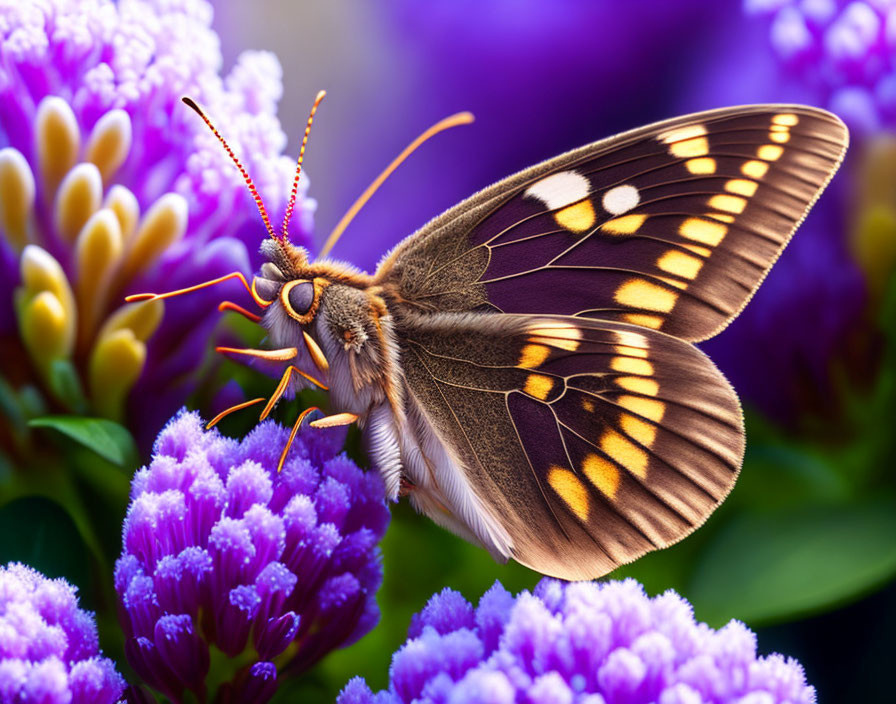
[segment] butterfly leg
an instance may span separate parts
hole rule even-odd
[[[261,321],[261,317],[230,301],[224,301],[218,305],[218,311],[223,312],[230,311],[238,313],[242,315],[253,322],[257,323]]]
[[[291,364],[283,374],[274,392],[262,412],[259,420],[265,419],[282,396],[286,389],[293,373],[298,374],[323,390],[328,392],[329,388],[321,382],[300,370]]]
[[[244,349],[225,347],[216,347],[215,351],[219,353],[249,356],[270,361],[288,361],[293,359],[297,356],[298,352],[296,347],[271,350]]]
[[[303,331],[303,334],[306,346],[313,361],[318,368],[322,373],[326,373],[329,369],[329,364],[323,352],[315,341],[307,332]]]
[[[347,425],[356,422],[360,417],[354,413],[340,413],[318,419],[311,422],[311,426],[317,428],[326,428]]]
[[[254,399],[237,404],[223,411],[216,416],[206,425],[206,429],[210,429],[213,427],[225,417],[230,414],[264,401],[263,397]]]
[[[189,287],[161,294],[151,293],[145,293],[129,295],[125,299],[126,302],[130,302],[165,299],[193,292],[228,280],[235,279],[240,281],[252,297],[255,303],[260,307],[264,309],[271,305],[273,301],[267,301],[259,295],[255,287],[255,277],[250,285],[241,272],[232,272],[230,274]]]
[[[301,412],[294,424],[287,442],[282,452],[279,460],[277,469],[278,473],[281,471],[291,446],[299,429],[306,418],[312,411],[319,411],[318,407],[310,407]]]

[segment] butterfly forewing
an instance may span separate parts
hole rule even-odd
[[[847,133],[839,119],[821,110],[797,106],[755,106],[702,113],[659,124],[588,146],[544,163],[488,189],[434,221],[398,249],[378,274],[381,281],[395,283],[406,302],[425,310],[490,310],[495,312],[561,314],[627,322],[695,341],[712,336],[740,311],[838,166],[847,145]]]
[[[596,577],[651,550],[676,542],[701,524],[732,487],[743,452],[741,412],[735,395],[709,360],[693,346],[669,336],[630,325],[560,317],[496,316],[467,317],[447,323],[444,316],[417,316],[403,323],[402,358],[409,389],[444,443],[454,449],[481,501],[513,538],[513,558],[545,573],[569,579]]]

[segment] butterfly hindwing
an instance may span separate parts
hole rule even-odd
[[[457,457],[483,505],[511,536],[513,558],[542,572],[564,578],[594,578],[651,550],[674,543],[698,527],[729,492],[739,470],[743,449],[742,417],[736,395],[710,361],[692,345],[666,335],[626,324],[565,317],[499,316],[412,316],[403,321],[400,344],[409,393],[453,456]]]
[[[560,314],[632,323],[693,341],[711,337],[741,310],[839,165],[849,140],[843,123],[825,111],[801,106],[749,106],[696,114],[627,133],[557,157],[488,188],[432,222],[397,248],[377,273],[380,282],[394,286],[404,301],[422,311],[488,310],[503,313]]]

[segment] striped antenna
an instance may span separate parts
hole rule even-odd
[[[227,153],[236,165],[244,179],[257,206],[268,233],[273,239],[277,240],[282,239],[277,237],[273,229],[268,215],[260,195],[247,172],[241,163],[227,143],[205,114],[193,100],[188,97],[183,97],[182,102],[192,109],[199,115],[223,146]]]
[[[281,238],[287,239],[287,230],[288,224],[293,212],[295,203],[297,196],[297,190],[302,167],[303,158],[310,133],[313,120],[318,107],[327,93],[322,89],[317,95],[310,112],[302,140],[297,162],[297,166],[295,176],[292,185],[290,197],[287,205],[281,230]]]

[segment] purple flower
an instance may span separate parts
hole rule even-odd
[[[544,578],[532,593],[523,592],[515,598],[497,583],[484,595],[475,609],[458,593],[448,589],[432,597],[423,610],[412,619],[408,641],[393,655],[389,690],[374,695],[361,678],[352,679],[337,699],[338,704],[393,704],[414,702],[438,704],[530,702],[534,704],[697,704],[702,702],[752,704],[808,704],[815,701],[815,690],[805,682],[803,670],[796,661],[777,655],[757,657],[755,635],[736,620],[717,631],[695,621],[690,604],[672,591],[651,599],[634,580],[599,583],[567,583]]]
[[[29,567],[15,562],[0,568],[0,702],[24,704],[111,704],[118,700],[126,684],[112,661],[101,656],[94,616],[78,608],[76,589],[63,579],[51,580]]]
[[[381,480],[375,473],[365,473],[339,451],[345,434],[308,428],[299,434],[281,473],[275,470],[288,431],[270,421],[261,424],[241,442],[204,430],[198,414],[181,412],[158,436],[151,463],[137,472],[132,483],[132,498],[123,527],[123,551],[114,571],[128,660],[144,681],[171,698],[178,699],[186,689],[204,697],[212,647],[229,660],[229,679],[216,673],[217,681],[226,681],[217,694],[220,700],[264,702],[275,692],[278,674],[304,671],[331,650],[350,644],[374,627],[379,615],[374,597],[383,577],[377,544],[389,523]]]
[[[768,22],[768,38],[778,59],[789,77],[815,93],[817,102],[837,113],[853,128],[860,131],[871,131],[896,124],[896,17],[890,3],[853,0],[743,0],[746,14],[763,16]]]
[[[249,258],[266,235],[243,180],[216,139],[180,99],[187,94],[203,104],[255,180],[273,218],[283,211],[294,168],[294,160],[281,154],[286,142],[275,113],[282,90],[280,65],[270,53],[244,53],[226,78],[219,75],[222,61],[218,37],[211,28],[212,6],[202,0],[54,0],[5,3],[0,10],[0,334],[22,349],[33,373],[57,405],[123,420],[129,407],[140,428],[158,428],[196,386],[194,371],[207,347],[221,296],[242,294],[236,286],[194,294],[188,306],[171,305],[164,317],[161,303],[122,305],[126,293],[177,289],[238,270],[247,275],[258,261]],[[298,245],[308,242],[314,203],[306,199],[304,178],[290,236]]]

